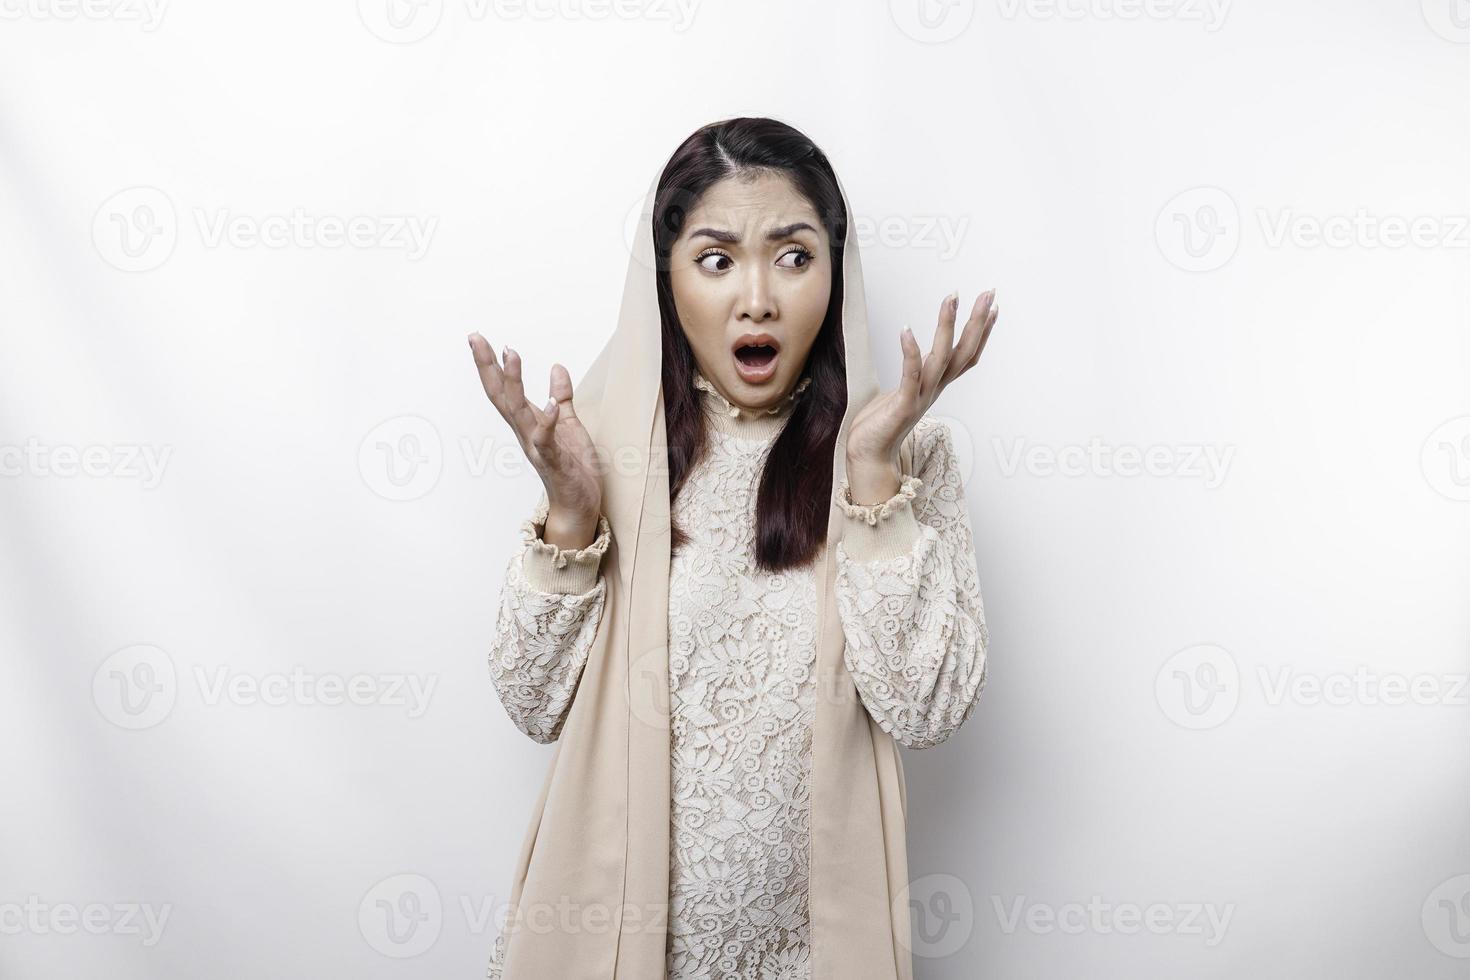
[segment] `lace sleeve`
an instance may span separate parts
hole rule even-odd
[[[599,565],[609,546],[612,532],[605,516],[599,518],[599,534],[591,545],[576,551],[559,548],[541,539],[547,514],[544,496],[533,517],[522,524],[522,534],[528,539],[507,564],[489,665],[492,682],[507,714],[519,730],[540,744],[557,740],[598,629],[607,588]]]
[[[844,657],[863,702],[880,727],[908,748],[927,748],[947,740],[970,716],[986,680],[988,636],[967,506],[949,428],[925,416],[915,427],[915,458],[922,460],[918,474],[904,477],[900,491],[887,501],[866,507],[852,504],[845,482],[837,488],[837,501],[850,519],[838,544],[836,595],[846,641]]]

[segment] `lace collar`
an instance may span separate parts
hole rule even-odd
[[[695,388],[705,392],[706,396],[722,415],[735,420],[783,414],[793,406],[796,400],[809,386],[812,380],[810,376],[802,378],[790,393],[777,404],[765,409],[755,410],[744,409],[729,402],[699,370],[695,368],[693,384]]]

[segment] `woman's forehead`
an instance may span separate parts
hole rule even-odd
[[[784,175],[764,174],[754,179],[726,178],[712,185],[704,192],[685,218],[680,237],[686,239],[704,230],[733,233],[743,242],[762,238],[776,230],[785,230],[787,234],[797,234],[807,230],[795,226],[805,225],[815,234],[821,227],[817,213],[807,198]]]

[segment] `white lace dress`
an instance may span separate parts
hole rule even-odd
[[[672,556],[668,613],[672,779],[668,980],[810,980],[807,888],[816,622],[815,578],[812,566],[771,575],[754,566],[754,508],[764,459],[806,383],[779,407],[755,414],[730,405],[704,377],[695,376],[711,418],[711,450],[696,466],[674,504],[674,518],[692,539]],[[915,426],[915,474],[905,474],[899,494],[877,505],[856,506],[842,483],[833,493],[850,520],[837,549],[837,601],[846,642],[845,660],[864,704],[883,729],[908,748],[925,748],[946,740],[967,720],[985,683],[988,640],[968,513],[948,428],[927,416]],[[595,635],[606,590],[599,565],[611,539],[605,517],[593,544],[580,551],[562,550],[539,539],[547,515],[544,495],[522,530],[527,542],[508,562],[489,665],[499,698],[516,727],[538,743],[556,741]],[[487,977],[500,980],[505,936],[497,936]]]

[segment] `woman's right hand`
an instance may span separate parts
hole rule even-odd
[[[492,346],[477,332],[469,334],[469,343],[486,395],[513,430],[527,458],[539,474],[546,490],[550,510],[542,539],[559,547],[579,549],[591,544],[597,534],[602,501],[601,484],[593,442],[574,412],[572,382],[564,365],[552,364],[550,383],[551,399],[544,410],[530,403],[523,389],[520,356],[512,349],[505,348],[504,368],[498,363]]]

